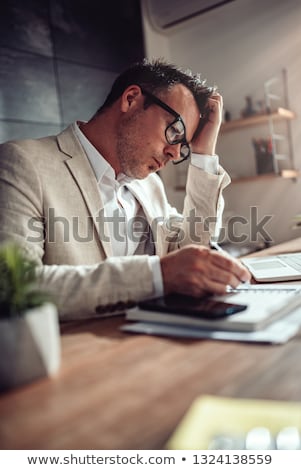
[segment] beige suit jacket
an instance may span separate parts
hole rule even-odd
[[[51,291],[58,306],[61,320],[103,314],[122,309],[126,306],[153,294],[152,272],[148,262],[148,255],[113,257],[107,224],[103,219],[103,204],[95,176],[88,160],[71,126],[60,134],[36,140],[27,140],[4,143],[0,147],[0,242],[11,240],[18,242],[39,265],[41,285]],[[209,223],[210,232],[204,230],[203,221],[206,217],[220,217],[223,207],[222,190],[229,182],[229,176],[220,168],[220,175],[210,175],[190,165],[187,186],[187,192],[183,216],[169,205],[161,179],[155,173],[142,180],[136,180],[131,184],[132,190],[140,203],[152,231],[154,242],[154,252],[160,256],[182,245],[193,242],[207,244],[210,236],[215,230],[215,223]],[[192,240],[189,234],[192,225],[197,228],[197,241],[194,233]],[[193,225],[193,217],[203,217],[198,223]]]

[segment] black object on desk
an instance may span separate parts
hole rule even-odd
[[[247,309],[247,305],[242,305],[224,302],[215,300],[212,296],[208,296],[201,298],[196,298],[189,296],[178,294],[171,294],[166,296],[141,302],[138,304],[140,309],[152,311],[171,313],[175,315],[183,315],[193,317],[211,319],[213,320],[229,316]]]

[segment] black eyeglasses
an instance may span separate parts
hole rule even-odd
[[[190,147],[186,139],[186,130],[185,125],[181,117],[178,113],[157,97],[148,91],[140,87],[142,94],[149,98],[151,101],[165,110],[175,117],[174,121],[166,127],[165,132],[166,141],[171,145],[175,145],[181,143],[180,152],[181,160],[171,162],[176,165],[188,159],[191,153]]]

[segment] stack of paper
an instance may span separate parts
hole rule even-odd
[[[192,338],[205,338],[223,340],[277,343],[283,343],[298,333],[301,323],[301,285],[286,284],[282,285],[268,285],[256,285],[244,286],[232,291],[225,296],[215,297],[215,299],[236,304],[247,304],[247,310],[222,318],[212,320],[190,316],[189,312],[180,315],[172,312],[162,312],[155,310],[146,310],[138,307],[127,311],[127,320],[139,322],[123,325],[122,330],[128,332]]]

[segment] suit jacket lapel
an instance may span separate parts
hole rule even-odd
[[[61,151],[70,157],[65,163],[67,166],[77,184],[91,216],[95,227],[107,257],[112,256],[112,249],[110,241],[110,235],[108,227],[103,221],[102,215],[103,204],[97,183],[95,175],[86,155],[73,131],[72,126],[70,126],[59,135],[58,134],[57,140]]]

